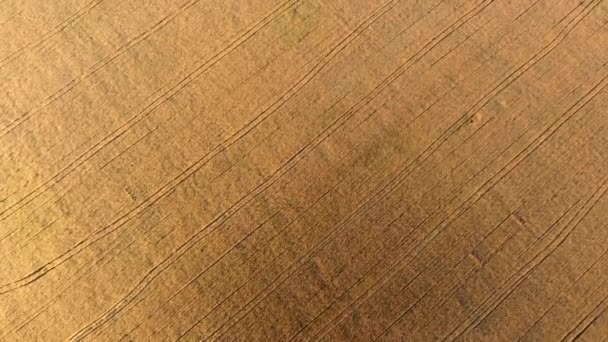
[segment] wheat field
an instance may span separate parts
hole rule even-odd
[[[593,0],[0,0],[0,341],[192,341],[223,340],[256,341],[453,341],[607,341],[608,337],[608,1]]]

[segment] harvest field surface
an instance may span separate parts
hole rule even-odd
[[[514,341],[608,341],[608,0],[0,0],[0,341],[310,341]]]

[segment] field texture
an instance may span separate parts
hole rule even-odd
[[[0,341],[159,341],[172,340],[307,341],[426,341],[445,340],[498,341],[608,340],[608,0],[0,0]]]

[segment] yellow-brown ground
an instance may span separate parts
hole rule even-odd
[[[599,340],[608,336],[608,0],[239,0],[1,0],[0,13],[0,341],[59,340],[364,340]]]

